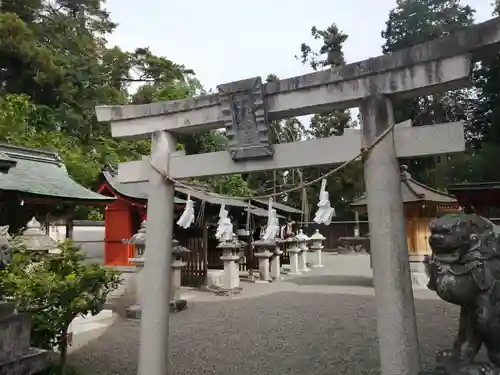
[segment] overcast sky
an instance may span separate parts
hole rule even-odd
[[[282,78],[303,74],[312,71],[294,58],[300,51],[300,43],[311,41],[310,30],[313,25],[323,28],[335,22],[349,37],[345,45],[345,55],[349,63],[380,55],[383,42],[380,33],[383,29],[389,12],[396,4],[396,0],[316,0],[311,2],[300,0],[256,0],[246,1],[224,0],[187,0],[106,0],[112,19],[120,25],[110,39],[110,45],[117,45],[126,50],[149,46],[155,54],[163,56],[194,70],[198,78],[206,89],[214,89],[218,84],[256,76],[265,77],[272,72]],[[492,8],[489,0],[463,0],[476,10],[476,20],[481,21],[491,18]]]

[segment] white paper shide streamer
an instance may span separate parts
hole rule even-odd
[[[277,215],[277,213],[275,209],[273,209],[273,200],[269,198],[268,211],[268,215],[267,226],[264,233],[263,238],[265,240],[269,240],[267,241],[274,240],[279,234],[280,230],[279,221]]]
[[[186,229],[191,226],[195,219],[194,210],[194,203],[191,199],[190,193],[189,195],[188,193],[187,200],[184,211],[181,216],[177,222],[177,226],[178,225],[183,228]]]
[[[217,239],[230,240],[233,235],[233,226],[229,217],[228,212],[225,208],[225,204],[221,204],[218,223],[217,230],[215,235]]]
[[[317,205],[318,209],[313,220],[318,224],[322,224],[329,225],[332,219],[335,215],[335,209],[331,207],[329,199],[329,194],[326,188],[326,183],[327,183],[326,179],[322,179],[321,188],[319,197],[319,201]]]

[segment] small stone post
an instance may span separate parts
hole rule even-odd
[[[281,266],[280,257],[283,252],[279,246],[283,246],[284,242],[283,240],[277,238],[276,242],[276,246],[274,250],[273,254],[271,258],[271,270],[270,274],[272,281],[279,281],[281,278]]]
[[[260,275],[259,280],[254,281],[257,283],[266,283],[270,282],[270,259],[276,247],[276,242],[274,241],[264,240],[262,239],[254,242],[254,244],[257,251],[254,255],[258,260],[259,264],[259,273]]]
[[[286,240],[288,249],[287,250],[289,254],[290,260],[290,270],[287,275],[298,275],[302,274],[299,269],[299,255],[301,251],[298,246],[298,242],[296,238],[297,237],[291,237]]]
[[[314,234],[309,238],[312,242],[310,246],[310,249],[313,254],[313,262],[311,263],[311,267],[314,268],[321,268],[323,267],[322,258],[322,251],[323,247],[322,243],[326,238],[320,233],[318,229],[317,229]]]
[[[241,292],[239,274],[239,264],[237,263],[240,258],[239,251],[241,247],[238,240],[233,241],[232,238],[228,238],[228,236],[223,236],[221,243],[216,247],[223,250],[223,255],[219,258],[223,261],[224,267],[222,292],[227,295],[235,294]]]
[[[308,250],[307,241],[309,240],[308,236],[304,234],[302,228],[301,230],[300,228],[299,233],[296,237],[296,239],[298,243],[298,247],[300,251],[298,255],[299,269],[300,272],[309,272],[310,270],[307,266],[307,254]]]

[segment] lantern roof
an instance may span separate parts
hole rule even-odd
[[[319,229],[316,229],[315,233],[310,237],[310,240],[324,240],[327,238],[323,236],[319,231]]]
[[[43,231],[41,229],[41,225],[34,216],[26,225],[26,229],[21,236],[18,236],[15,241],[19,241],[27,250],[34,251],[50,251],[55,249],[58,247],[58,243]]]
[[[456,205],[457,201],[454,196],[430,187],[415,180],[408,171],[408,167],[402,164],[400,168],[401,172],[401,186],[403,201],[403,203],[422,203],[429,202],[447,205]],[[365,192],[363,196],[353,201],[350,205],[353,207],[367,206],[367,196]]]
[[[295,238],[298,242],[304,242],[309,240],[309,237],[304,233],[302,229],[299,229],[299,232]]]

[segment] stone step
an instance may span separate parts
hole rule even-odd
[[[0,363],[6,362],[13,359],[22,357],[30,351],[30,334],[31,322],[28,315],[22,314],[11,314],[11,315],[0,318]]]

